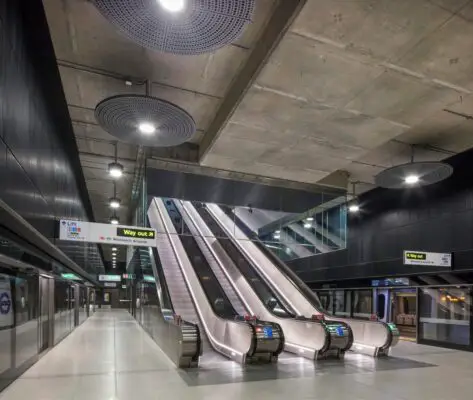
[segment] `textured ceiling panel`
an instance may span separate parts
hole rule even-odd
[[[96,118],[100,125],[109,133],[122,141],[152,147],[162,147],[175,146],[185,142],[192,137],[195,131],[195,123],[191,116],[184,110],[173,104],[154,97],[134,95],[121,95],[106,99],[96,106]],[[146,128],[152,131],[146,133]]]
[[[174,12],[167,10],[164,2],[153,0],[93,0],[99,11],[125,35],[137,44],[149,49],[184,55],[205,53],[213,51],[236,40],[242,33],[247,23],[251,21],[254,7],[254,0],[184,0],[182,10]]]

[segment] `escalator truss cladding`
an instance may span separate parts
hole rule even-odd
[[[329,326],[336,325],[346,327],[349,332],[349,340],[348,347],[353,343],[352,350],[373,356],[388,355],[391,348],[397,344],[399,337],[397,330],[380,321],[363,320],[351,318],[334,317],[328,313],[321,307],[321,303],[316,294],[312,292],[290,268],[249,233],[250,229],[230,208],[213,204],[206,204],[200,207],[206,211],[200,211],[201,215],[208,214],[215,223],[210,223],[210,218],[206,217],[206,222],[213,226],[215,236],[224,245],[220,237],[224,237],[226,241],[231,243],[231,247],[237,248],[241,255],[240,259],[244,259],[268,283],[272,290],[295,314],[309,318],[315,316],[324,321],[323,323],[330,332],[334,329]],[[287,341],[289,341],[289,335],[284,326]],[[235,263],[242,263],[238,259]]]
[[[270,362],[276,360],[284,345],[284,335],[281,328],[277,323],[263,321],[253,318],[249,319],[241,316],[235,309],[210,266],[206,256],[190,231],[180,209],[171,199],[154,199],[148,212],[149,224],[158,231],[157,246],[157,253],[163,272],[161,279],[165,279],[174,309],[173,313],[178,319],[194,323],[198,326],[202,343],[199,364],[218,358],[217,353],[242,364],[256,362]],[[177,227],[184,227],[186,235],[176,235]]]
[[[203,242],[211,249],[212,256],[231,279],[236,290],[243,298],[250,309],[264,320],[277,322],[283,329],[285,337],[284,350],[311,359],[319,359],[331,356],[340,357],[349,349],[352,343],[352,336],[350,326],[332,321],[323,321],[299,316],[300,312],[292,306],[286,295],[282,296],[275,290],[272,283],[251,262],[226,234],[217,221],[203,204],[194,205],[188,201],[176,203],[185,219],[191,221],[195,229],[191,229],[188,233],[184,229],[183,234],[194,235],[196,241]]]

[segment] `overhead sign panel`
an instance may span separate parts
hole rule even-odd
[[[452,267],[452,253],[438,253],[428,252],[410,251],[406,250],[404,253],[404,265],[416,265],[431,266],[448,267]]]
[[[119,275],[99,275],[98,278],[99,281],[104,282],[121,282],[121,276]]]
[[[93,223],[80,221],[60,220],[59,240],[87,242],[137,246],[152,247],[156,247],[156,230],[138,227]]]

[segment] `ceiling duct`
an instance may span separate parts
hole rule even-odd
[[[251,21],[254,9],[255,0],[171,0],[175,2],[170,4],[170,0],[93,0],[94,4],[104,17],[114,25],[126,36],[134,42],[148,49],[182,55],[195,55],[214,51],[233,42],[240,37],[247,23]],[[179,3],[183,9],[174,6]]]
[[[181,108],[169,102],[151,96],[130,94],[110,97],[99,103],[95,110],[95,116],[97,121],[103,129],[121,141],[151,147],[167,147],[174,146],[184,143],[192,137],[196,129],[195,123],[191,115]]]

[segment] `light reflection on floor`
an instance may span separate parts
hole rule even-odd
[[[290,353],[283,353],[277,363],[262,365],[248,365],[242,366],[232,361],[219,361],[215,363],[204,363],[197,369],[179,371],[180,375],[189,386],[214,385],[227,383],[261,381],[307,377],[325,375],[344,374],[367,373],[379,371],[416,368],[432,367],[436,365],[417,361],[393,357],[375,358],[360,354],[348,352],[344,360],[332,359],[323,360],[314,362],[305,358],[296,356]]]

